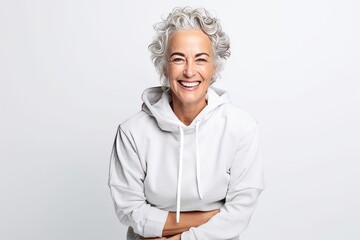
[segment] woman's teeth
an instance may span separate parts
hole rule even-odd
[[[199,81],[194,82],[190,82],[180,81],[179,82],[182,86],[187,87],[189,88],[198,86],[200,83]]]

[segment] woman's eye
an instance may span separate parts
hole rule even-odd
[[[197,62],[207,62],[207,59],[201,58],[196,59]]]
[[[180,63],[184,61],[184,59],[180,58],[175,58],[170,61],[177,63]]]

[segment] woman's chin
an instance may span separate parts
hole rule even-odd
[[[197,105],[201,106],[206,102],[205,100],[205,96],[202,96],[198,94],[186,94],[186,96],[182,96],[181,98],[178,98],[180,105],[187,106],[197,106]]]

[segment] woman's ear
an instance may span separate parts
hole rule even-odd
[[[212,77],[210,78],[212,79],[216,78],[217,70],[216,72],[216,67],[217,66],[213,65]]]
[[[168,76],[167,71],[165,65],[163,68],[163,71],[162,71],[165,78],[169,77]]]

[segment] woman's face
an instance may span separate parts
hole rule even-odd
[[[169,80],[170,86],[172,93],[172,99],[173,103],[182,105],[180,106],[201,105],[206,104],[205,96],[212,79],[216,73],[213,58],[212,44],[207,35],[200,30],[184,30],[175,32],[169,37],[168,52],[168,63],[166,68],[164,71],[165,75]]]

